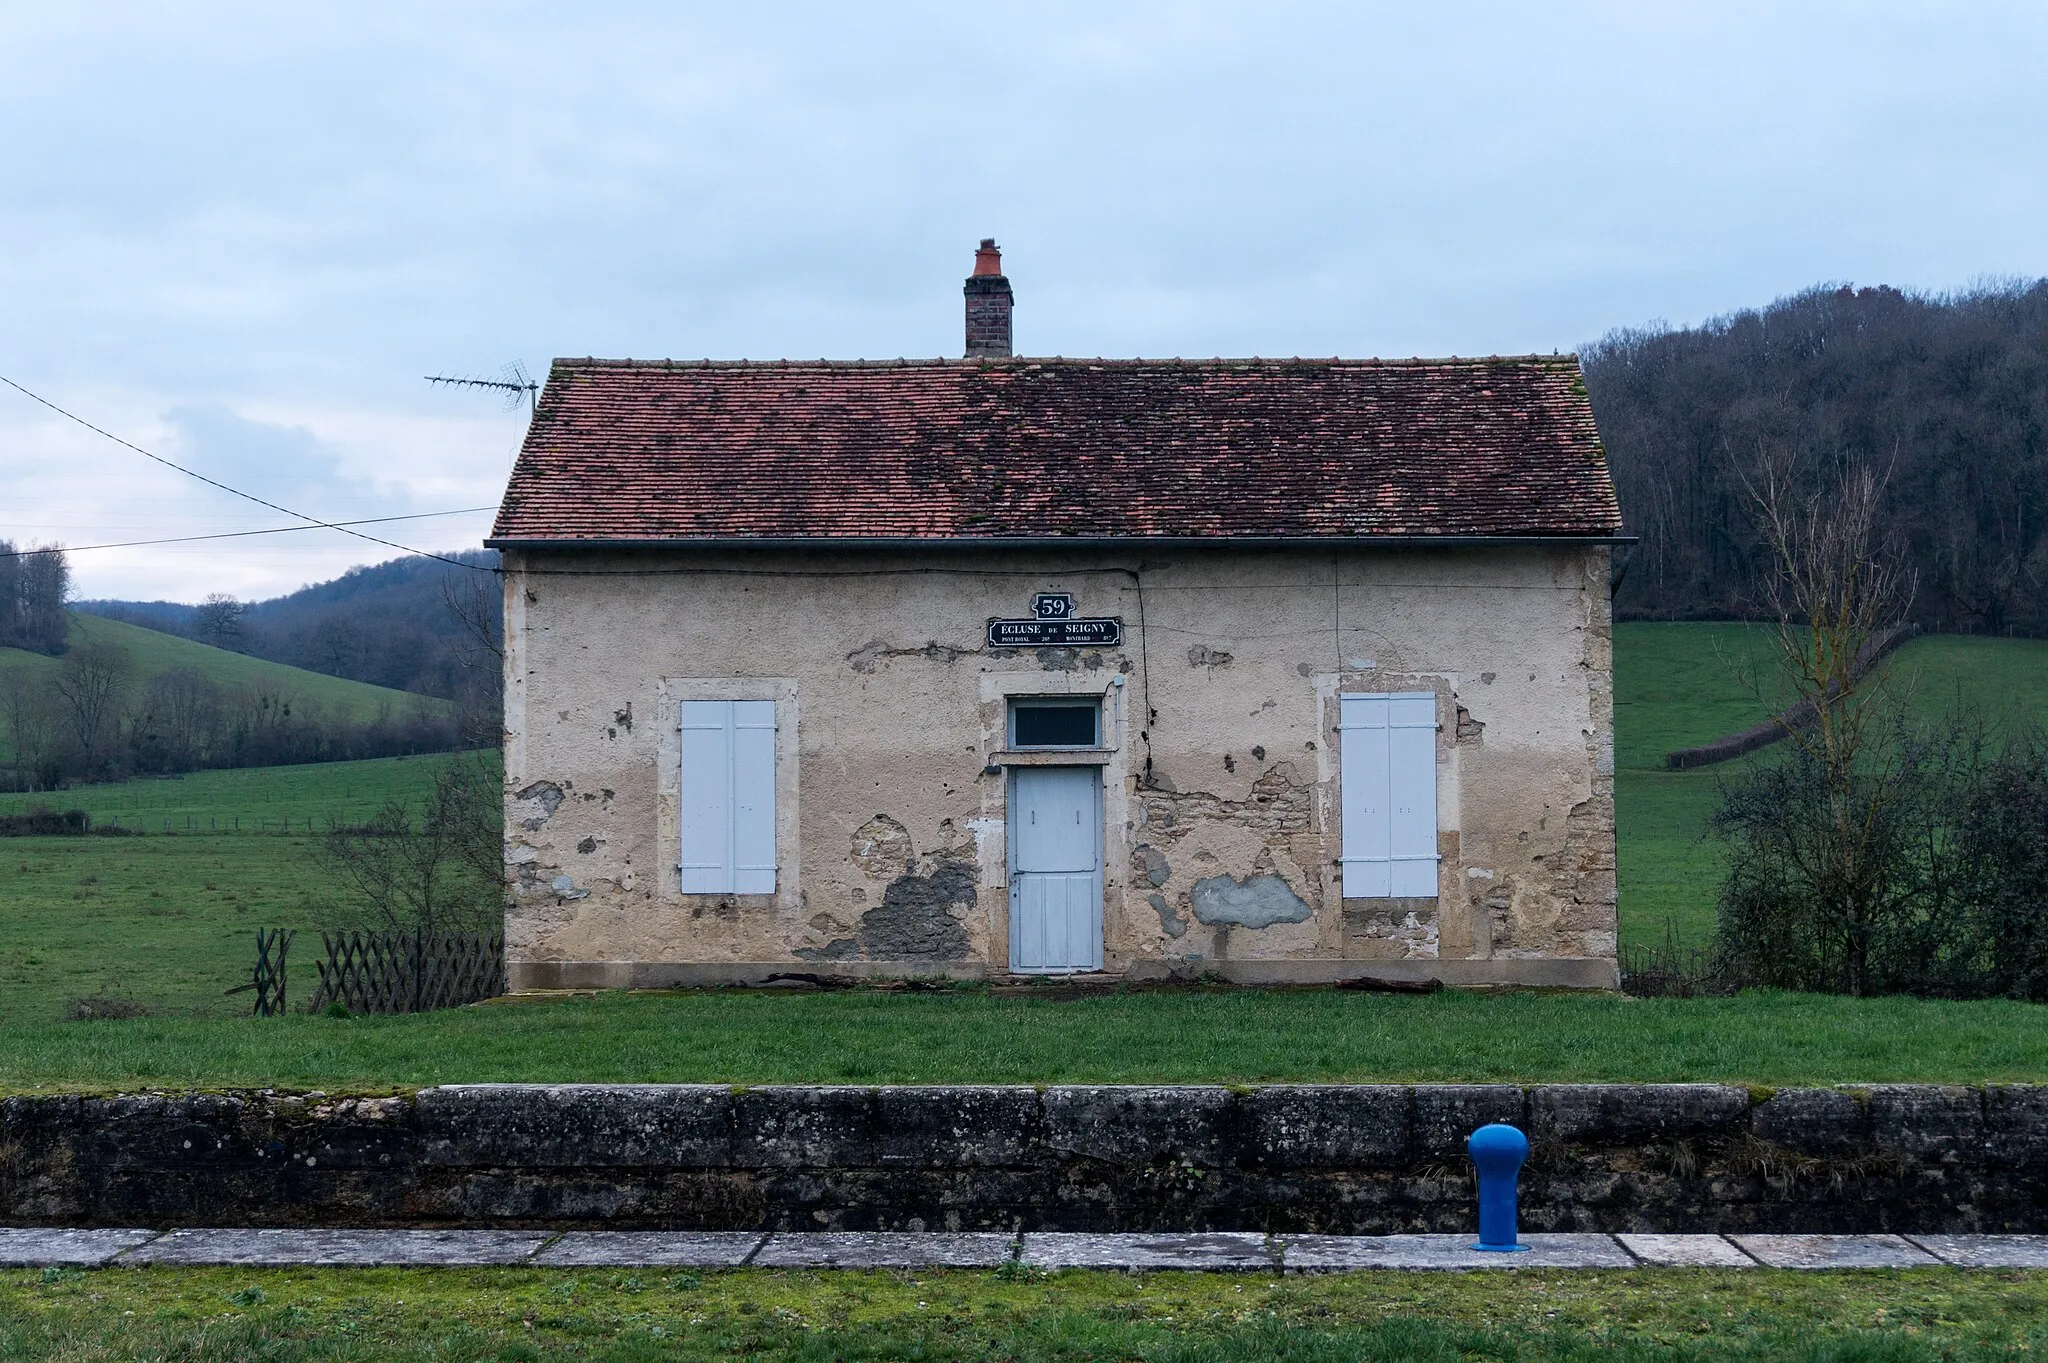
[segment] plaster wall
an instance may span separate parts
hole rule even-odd
[[[513,986],[648,985],[756,978],[772,970],[977,975],[1008,969],[1007,803],[1015,764],[1080,760],[1102,771],[1106,969],[1138,973],[1325,980],[1350,973],[1437,974],[1453,982],[1613,983],[1615,928],[1610,630],[1604,548],[1500,547],[1477,550],[1213,548],[1130,555],[1078,550],[527,552],[507,553],[507,956]],[[1431,691],[1437,698],[1439,877],[1435,898],[1347,901],[1340,898],[1337,695],[1350,691]],[[776,700],[778,884],[772,896],[680,894],[677,719],[682,699]],[[1078,758],[1007,752],[1009,700],[1049,694],[1102,699],[1103,747]],[[1122,618],[1120,648],[989,650],[986,620],[1027,616],[1033,594],[1070,591],[1081,615]]]

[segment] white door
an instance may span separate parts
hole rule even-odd
[[[1090,767],[1027,767],[1014,769],[1010,815],[1011,879],[1010,969],[1020,972],[1098,971],[1102,966],[1102,891],[1098,768]]]

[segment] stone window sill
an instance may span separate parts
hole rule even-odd
[[[990,764],[1005,767],[1107,765],[1115,755],[1114,749],[1086,748],[1082,749],[1056,749],[1000,750],[991,754],[988,760]]]

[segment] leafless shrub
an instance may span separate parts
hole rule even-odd
[[[374,926],[400,931],[471,932],[492,930],[501,922],[503,848],[501,791],[486,762],[473,755],[452,761],[436,774],[432,787],[418,800],[398,799],[387,803],[365,824],[334,828],[323,845],[322,860],[327,871],[351,892]]]

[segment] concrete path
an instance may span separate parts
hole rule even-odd
[[[1498,1253],[1473,1250],[1471,1235],[1286,1236],[1247,1232],[1164,1234],[1027,1233],[502,1231],[498,1230],[183,1229],[170,1231],[0,1227],[0,1269],[126,1265],[331,1266],[557,1266],[562,1267],[855,1269],[996,1268],[1012,1262],[1039,1269],[1333,1272],[1362,1270],[1625,1269],[1637,1267],[1852,1269],[1950,1266],[1989,1269],[2048,1269],[2048,1235],[1801,1235],[1529,1234],[1524,1253]]]

